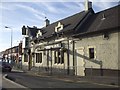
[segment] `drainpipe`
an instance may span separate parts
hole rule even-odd
[[[103,72],[102,65],[102,60],[100,63],[100,68],[101,76],[103,76]]]
[[[47,69],[49,69],[49,50],[47,50]]]
[[[73,52],[73,75],[75,75],[75,41],[73,39],[73,50],[72,48]]]
[[[30,59],[31,51],[32,50],[28,49],[28,70],[32,69],[31,68],[31,60]]]
[[[51,76],[52,74],[52,47],[51,49]]]
[[[67,56],[67,73],[69,76],[69,37],[67,41],[68,45]]]

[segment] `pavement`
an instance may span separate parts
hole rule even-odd
[[[7,76],[6,73],[3,77],[2,82],[2,87],[5,88],[21,88],[24,89],[22,88],[26,89],[24,88],[28,89],[27,88],[21,85],[10,80],[5,77]]]
[[[119,82],[118,82],[120,78],[119,77],[105,76],[93,76],[95,77],[87,76],[82,77],[78,76],[74,76],[62,75],[57,75],[51,74],[53,75],[48,74],[50,75],[44,73],[40,73],[31,71],[23,71],[18,69],[14,69],[11,71],[16,72],[26,72],[27,74],[43,77],[49,77],[54,78],[58,80],[66,81],[71,82],[88,82],[101,85],[106,85],[110,86],[119,87]]]

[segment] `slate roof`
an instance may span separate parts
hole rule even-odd
[[[91,16],[83,25],[84,26],[81,26],[77,28],[76,27],[75,35],[72,36],[77,36],[88,33],[97,32],[108,31],[108,33],[110,29],[120,27],[120,24],[118,18],[119,20],[120,12],[120,5],[117,5],[117,6],[110,8],[100,12],[96,13],[92,15]],[[105,19],[103,19],[104,16]]]
[[[74,15],[68,17],[64,19],[60,20],[51,24],[46,27],[44,27],[40,29],[35,28],[31,28],[29,27],[30,32],[34,39],[32,40],[36,40],[38,38],[35,38],[37,31],[40,30],[42,31],[42,38],[41,35],[38,39],[38,40],[43,39],[45,39],[51,37],[55,31],[55,27],[59,24],[57,23],[59,22],[64,25],[63,30],[59,31],[61,32],[65,32],[73,30],[75,30],[71,32],[73,32],[73,36],[78,36],[83,35],[87,33],[100,32],[107,30],[108,31],[113,28],[115,28],[119,26],[120,28],[120,22],[119,24],[118,18],[120,15],[120,5],[117,5],[117,6],[107,9],[103,11],[97,12],[99,13],[93,13],[95,12],[91,9],[88,11],[83,11]],[[84,18],[91,12],[92,14],[88,17],[90,18],[88,18],[83,22]],[[82,24],[81,26],[81,22],[82,22]],[[105,19],[102,18],[104,17]]]
[[[27,25],[29,32],[29,33],[34,39],[36,36],[37,31],[38,33],[38,30],[41,30],[36,27],[28,27]]]
[[[63,29],[60,31],[64,32],[72,30],[74,30],[83,19],[89,12],[90,11],[83,11],[81,12],[66,18],[58,21],[47,26],[48,27],[41,28],[42,30],[43,32],[44,30],[43,35],[44,36],[41,36],[46,38],[52,36],[52,35],[55,31],[55,28],[58,24],[59,21],[62,25],[63,23]],[[92,10],[92,12],[93,12],[93,11]]]

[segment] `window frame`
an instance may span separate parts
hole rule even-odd
[[[36,53],[36,63],[42,63],[42,56],[43,58],[42,54],[43,53]]]
[[[24,62],[28,62],[28,55],[26,54],[24,54]]]
[[[90,47],[89,50],[89,58],[91,59],[95,59],[95,48],[94,47]],[[93,48],[93,52],[92,50]]]

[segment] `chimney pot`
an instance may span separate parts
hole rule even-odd
[[[85,11],[87,11],[92,8],[92,2],[91,2],[87,0],[85,2]]]
[[[50,23],[50,20],[49,20],[45,17],[46,18],[45,23],[46,28]]]

